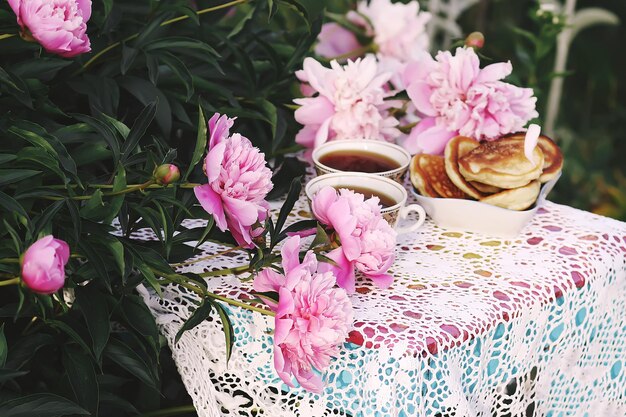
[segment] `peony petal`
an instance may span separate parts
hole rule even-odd
[[[307,98],[295,99],[294,102],[302,106],[295,111],[294,116],[297,122],[303,125],[307,125],[311,124],[320,125],[327,119],[333,116],[335,112],[335,108],[331,101],[322,96],[311,98]]]
[[[294,322],[290,319],[277,318],[275,321],[274,340],[274,344],[280,344],[284,342],[293,326]]]
[[[281,348],[275,345],[274,350],[274,366],[278,375],[285,384],[291,387],[295,387],[291,379],[291,362],[285,358],[282,352]]]
[[[286,275],[295,268],[300,265],[299,257],[300,245],[300,236],[295,236],[287,239],[281,249],[282,265],[284,272]]]
[[[227,224],[224,210],[221,198],[212,188],[209,184],[194,187],[194,193],[204,210],[213,216],[216,224],[221,231],[225,231],[227,228]]]
[[[227,144],[225,140],[217,143],[208,153],[205,159],[205,163],[207,176],[210,183],[216,181],[219,177],[220,173],[223,168],[223,163]]]
[[[90,19],[92,10],[92,1],[90,0],[76,0],[77,5],[79,10],[81,11],[82,17],[84,22],[86,22]]]
[[[406,90],[409,97],[412,101],[419,113],[425,116],[430,116],[432,117],[437,116],[437,112],[430,102],[430,100],[433,90],[425,81],[418,81],[408,85]]]
[[[351,294],[355,292],[355,273],[353,264],[345,257],[341,248],[337,248],[327,254],[327,257],[333,260],[338,265],[333,265],[329,263],[321,263],[319,269],[322,272],[330,271],[335,275],[338,286],[346,290],[347,293]]]
[[[368,278],[372,280],[377,287],[381,289],[386,289],[390,287],[394,280],[393,276],[389,274],[378,274],[376,275],[367,275]]]
[[[482,69],[479,74],[475,81],[476,84],[483,83],[492,82],[500,80],[511,74],[512,70],[512,66],[509,60],[508,62],[504,63],[497,63],[491,64]]]
[[[405,141],[404,146],[409,152],[414,153],[418,150],[428,154],[442,154],[448,141],[453,137],[458,135],[458,132],[451,132],[447,130],[445,126],[436,124],[435,118],[428,118],[422,120],[411,132]]]

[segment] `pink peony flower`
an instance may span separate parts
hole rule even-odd
[[[389,104],[383,100],[390,94],[384,91],[384,86],[391,77],[392,73],[379,73],[376,60],[372,55],[353,62],[349,60],[346,65],[340,65],[335,61],[331,61],[331,68],[326,68],[312,58],[305,58],[302,71],[296,72],[297,77],[317,92],[318,96],[301,98],[293,101],[301,106],[295,113],[296,120],[304,126],[296,136],[296,142],[312,149],[329,140],[360,139],[392,140],[400,134],[396,127],[398,121],[388,114]]]
[[[86,33],[87,29],[86,23],[91,17],[91,0],[7,0],[17,17],[17,22],[22,30],[22,37],[26,39],[33,38],[49,52],[65,57],[71,57],[91,51],[90,41]]]
[[[351,293],[355,291],[355,269],[359,271],[374,282],[380,288],[388,288],[393,281],[393,276],[387,273],[395,258],[396,231],[381,217],[379,199],[375,197],[365,200],[363,195],[346,189],[341,189],[338,194],[333,187],[325,187],[317,193],[312,202],[312,211],[316,218],[322,223],[333,229],[339,239],[341,246],[327,255],[336,262],[337,266],[329,264],[323,266],[323,270],[332,270],[337,275],[337,284]]]
[[[491,64],[480,70],[478,57],[473,48],[457,48],[455,55],[448,52],[439,52],[435,58],[408,65],[404,73],[404,80],[409,96],[422,119],[405,140],[404,145],[411,153],[424,152],[434,154],[442,153],[449,139],[458,135],[468,136],[479,140],[490,140],[509,133],[521,130],[528,121],[538,116],[535,107],[536,101],[532,89],[516,87],[501,80],[512,72],[511,62]]]
[[[246,138],[237,133],[229,137],[229,130],[234,120],[216,113],[209,121],[209,150],[205,160],[205,168],[209,183],[195,187],[194,192],[202,207],[214,217],[216,225],[223,231],[229,230],[239,245],[253,247],[252,239],[263,230],[254,226],[265,221],[269,207],[264,198],[272,188],[271,173],[265,162],[264,155]]]
[[[375,0],[367,1],[363,0],[358,3],[357,10],[348,12],[346,19],[351,23],[363,29],[365,35],[372,38],[380,61],[391,60],[390,66],[398,66],[417,59],[423,54],[427,52],[429,47],[429,39],[426,29],[426,24],[432,19],[430,13],[419,11],[419,5],[417,1],[412,1],[406,4],[398,3],[393,3],[389,0]],[[326,58],[334,58],[362,48],[368,45],[361,45],[353,33],[336,23],[325,23],[318,37],[318,43],[315,49],[316,54]]]
[[[417,59],[429,48],[429,39],[426,29],[426,24],[431,20],[431,14],[427,12],[420,12],[418,1],[411,1],[406,4],[400,3],[393,3],[389,0],[359,1],[356,12],[351,10],[347,15],[347,19],[356,25],[364,27],[367,35],[372,37],[376,45],[379,57],[392,58],[404,63]]]
[[[65,266],[68,261],[70,256],[70,252],[68,244],[62,240],[56,239],[50,234],[38,240],[27,249],[23,256],[21,268],[21,277],[26,286],[35,292],[45,294],[50,294],[54,293],[64,286],[65,278]]]
[[[274,291],[279,293],[279,303],[268,303],[275,313],[274,354],[274,365],[280,378],[289,386],[293,386],[292,374],[302,387],[312,392],[321,393],[323,388],[322,378],[315,371],[321,372],[330,365],[331,359],[339,354],[339,347],[345,341],[352,326],[353,318],[352,306],[344,289],[334,287],[336,277],[330,272],[317,272],[318,264],[313,251],[308,251],[301,264],[299,260],[300,238],[296,236],[287,239],[281,251],[284,275],[268,268],[261,271],[254,281],[254,289],[259,292]]]
[[[318,43],[315,48],[315,53],[320,56],[328,58],[334,58],[338,56],[347,54],[360,48],[361,47],[354,33],[336,23],[325,23],[322,27],[320,34],[318,36]],[[347,56],[348,59],[353,56]]]

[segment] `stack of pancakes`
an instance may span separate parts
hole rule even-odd
[[[410,166],[411,182],[421,195],[431,197],[473,199],[486,203],[512,210],[524,210],[533,205],[539,194],[541,184],[557,177],[563,167],[563,156],[558,146],[546,136],[540,136],[537,145],[532,152],[532,161],[527,158],[524,151],[525,133],[517,133],[500,138],[494,141],[480,143],[472,138],[458,136],[450,140],[446,146],[444,156],[423,154],[415,155]]]

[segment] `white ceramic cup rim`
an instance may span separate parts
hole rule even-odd
[[[316,193],[325,186],[331,186],[335,188],[339,188],[362,187],[371,189],[374,191],[379,191],[394,200],[396,204],[382,209],[381,213],[391,212],[399,209],[405,205],[408,197],[406,189],[399,183],[391,179],[375,174],[356,172],[340,172],[336,173],[325,174],[314,178],[308,182],[305,188],[305,192],[308,198],[312,201]],[[395,191],[394,195],[390,195],[389,188]],[[349,180],[355,180],[353,183]]]
[[[362,139],[363,140],[344,140],[327,142],[315,148],[312,154],[313,163],[322,169],[333,173],[346,172],[328,166],[321,163],[319,159],[331,152],[339,150],[356,150],[382,154],[386,157],[390,158],[400,164],[400,166],[391,170],[371,173],[378,176],[389,176],[407,169],[411,160],[411,156],[403,147],[388,142]],[[371,148],[386,148],[386,152],[378,152]],[[396,156],[403,155],[397,158],[389,152],[395,152]]]

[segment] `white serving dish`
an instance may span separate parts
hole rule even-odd
[[[542,185],[537,201],[531,208],[523,211],[518,211],[506,209],[473,200],[446,198],[436,198],[421,196],[412,188],[412,193],[431,219],[440,227],[456,231],[466,231],[477,232],[496,237],[511,238],[516,237],[543,204],[548,194],[559,179],[560,175]]]

